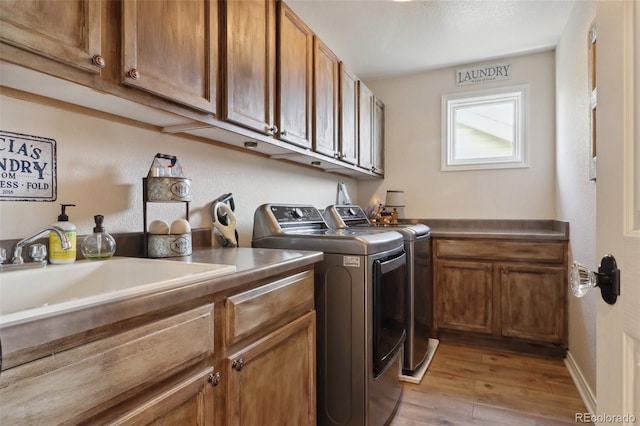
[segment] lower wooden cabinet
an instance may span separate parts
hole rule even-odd
[[[314,278],[313,271],[309,270],[270,282],[251,290],[229,297],[225,302],[225,311],[227,353],[225,361],[226,425],[315,425],[316,413],[315,342]]]
[[[204,306],[175,315],[99,340],[76,347],[2,372],[0,376],[0,424],[20,424],[101,423],[102,412],[112,411],[116,406],[136,397],[135,389],[142,391],[163,386],[181,371],[188,370],[213,355],[213,303]]]
[[[242,349],[228,357],[226,373],[227,379],[227,425],[315,425],[316,414],[315,401],[315,312],[309,312],[300,318]]]
[[[52,346],[51,355],[0,372],[0,424],[15,425],[29,424],[198,425],[228,424],[233,425],[305,425],[316,424],[315,327],[313,268],[298,273],[263,279],[250,284],[245,292],[229,295],[214,295],[195,307],[193,302],[125,321],[130,325],[115,323],[104,338],[79,343],[73,348],[62,350]]]
[[[147,400],[140,403],[134,408],[112,419],[101,417],[96,423],[102,424],[106,423],[114,425],[146,425],[150,424],[159,425],[214,425],[214,399],[213,388],[216,375],[213,368],[208,368],[199,371],[165,390],[153,395]]]
[[[435,288],[435,293],[437,324],[437,328],[445,328],[489,334],[493,332],[493,292],[492,263],[449,261],[438,261],[436,269],[436,275],[435,279],[438,284]]]
[[[526,265],[511,264],[501,264],[499,271],[499,284],[501,292],[501,335],[507,337],[523,338],[541,342],[564,344],[565,327],[565,294],[564,285],[565,268],[558,266]]]
[[[499,347],[544,355],[565,356],[567,339],[567,242],[510,241],[486,239],[474,239],[434,238],[434,321],[436,332],[439,338]]]

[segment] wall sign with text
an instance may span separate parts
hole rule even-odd
[[[457,86],[478,84],[511,79],[511,74],[512,68],[510,63],[498,63],[500,64],[483,65],[466,68],[456,69],[456,84]]]
[[[23,201],[55,201],[57,196],[56,174],[57,170],[56,159],[56,141],[52,139],[10,132],[0,131],[0,200]]]

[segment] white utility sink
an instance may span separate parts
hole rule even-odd
[[[194,263],[157,259],[115,257],[102,261],[91,261],[85,260],[66,265],[49,265],[44,268],[4,272],[0,273],[0,325],[5,326],[48,316],[55,313],[67,312],[103,303],[174,288],[230,273],[237,269],[234,265]]]

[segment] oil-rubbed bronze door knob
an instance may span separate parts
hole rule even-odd
[[[127,73],[127,76],[138,81],[141,77],[139,70],[135,68],[131,68]]]
[[[215,372],[215,373],[209,375],[209,379],[208,377],[209,383],[210,383],[214,386],[216,386],[220,384],[221,380],[221,375],[219,372]]]
[[[236,370],[236,371],[240,371],[243,369],[245,361],[244,363],[244,361],[241,357],[240,359],[233,361],[232,368]]]
[[[97,54],[92,57],[92,64],[99,68],[105,68],[106,64],[105,58],[98,54]]]

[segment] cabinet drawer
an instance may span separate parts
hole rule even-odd
[[[185,367],[213,353],[213,305],[209,304],[193,310],[180,314],[57,354],[3,372],[0,378],[0,398],[2,405],[0,412],[0,424],[37,424],[45,418],[47,423],[56,424],[79,418],[82,414],[111,400],[114,404],[120,402],[117,397],[129,390],[159,380],[177,368]]]
[[[545,262],[560,263],[564,262],[564,243],[554,242],[535,242],[491,240],[469,240],[435,239],[435,255],[439,258],[447,258],[454,259],[458,258],[473,259],[500,260],[521,260]]]
[[[265,331],[275,324],[281,324],[288,322],[304,313],[314,309],[314,284],[312,271],[306,271],[233,296],[226,300],[226,334],[228,344],[232,344],[249,335],[260,330]]]

